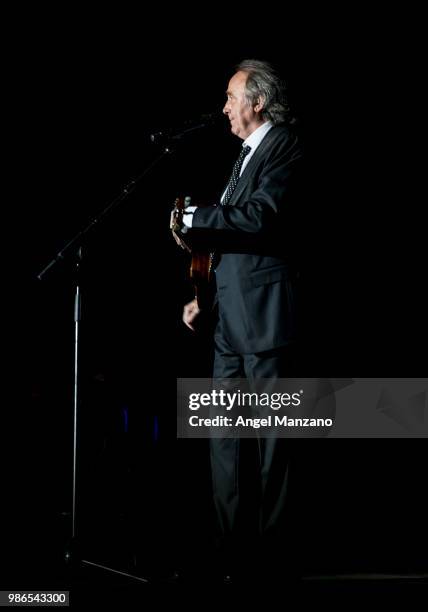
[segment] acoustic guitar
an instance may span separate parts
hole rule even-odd
[[[205,310],[212,307],[213,299],[215,291],[211,276],[212,253],[205,251],[199,246],[195,247],[192,243],[191,239],[187,235],[189,228],[183,225],[183,216],[185,208],[190,205],[191,200],[190,196],[185,198],[176,198],[171,217],[171,222],[170,227],[176,241],[190,254],[189,279],[194,289],[194,294],[200,309]]]

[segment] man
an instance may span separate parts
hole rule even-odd
[[[250,381],[291,376],[293,346],[296,335],[296,265],[293,245],[299,232],[295,220],[302,156],[299,140],[292,126],[284,85],[270,64],[255,60],[245,60],[239,64],[228,85],[226,102],[223,111],[229,120],[232,133],[243,141],[240,155],[219,205],[205,208],[189,207],[183,218],[183,224],[214,241],[213,264],[218,305],[218,321],[215,333],[215,353],[213,377],[218,380],[245,377]],[[255,543],[250,537],[250,531],[241,529],[246,517],[241,496],[245,482],[241,466],[246,443],[255,441],[228,438],[211,440],[211,458],[214,498],[220,531],[220,543],[226,570],[242,568],[243,558],[249,558],[247,552],[254,552]],[[289,469],[287,441],[273,438],[257,439],[259,477],[258,512],[259,545],[267,556],[284,528]],[[201,312],[197,299],[184,306],[183,321],[193,331]]]

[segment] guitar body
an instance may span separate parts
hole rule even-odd
[[[195,290],[195,297],[197,300],[199,308],[204,310],[212,306],[213,295],[213,287],[211,281],[211,253],[192,252],[191,259],[191,263],[189,273],[191,281]]]

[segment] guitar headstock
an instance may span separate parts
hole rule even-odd
[[[173,232],[178,232],[181,228],[183,224],[182,221],[184,206],[184,198],[177,197],[175,200],[173,210],[171,215],[171,219],[170,228]]]
[[[186,208],[191,205],[191,199],[190,195],[185,197],[178,197],[175,199],[174,206],[172,213],[171,229],[174,231],[179,231],[177,230],[183,229],[183,214]]]
[[[180,210],[182,211],[191,205],[191,200],[193,199],[189,196],[185,196],[187,197],[178,197],[175,199],[174,206],[174,210]]]
[[[185,199],[182,197],[178,197],[175,199],[174,206],[174,210],[179,211],[183,211],[185,207]]]

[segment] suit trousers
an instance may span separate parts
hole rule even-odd
[[[280,544],[287,525],[290,463],[290,445],[288,439],[256,437],[256,439],[240,438],[211,438],[210,451],[213,493],[218,526],[218,543],[221,555],[234,562],[246,557],[260,547],[270,549]],[[233,389],[234,378],[246,378],[250,383],[263,378],[263,391],[269,392],[269,384],[274,385],[276,379],[292,376],[293,349],[289,346],[252,354],[237,354],[222,335],[219,323],[215,335],[215,352],[213,378],[227,380],[228,389]]]

